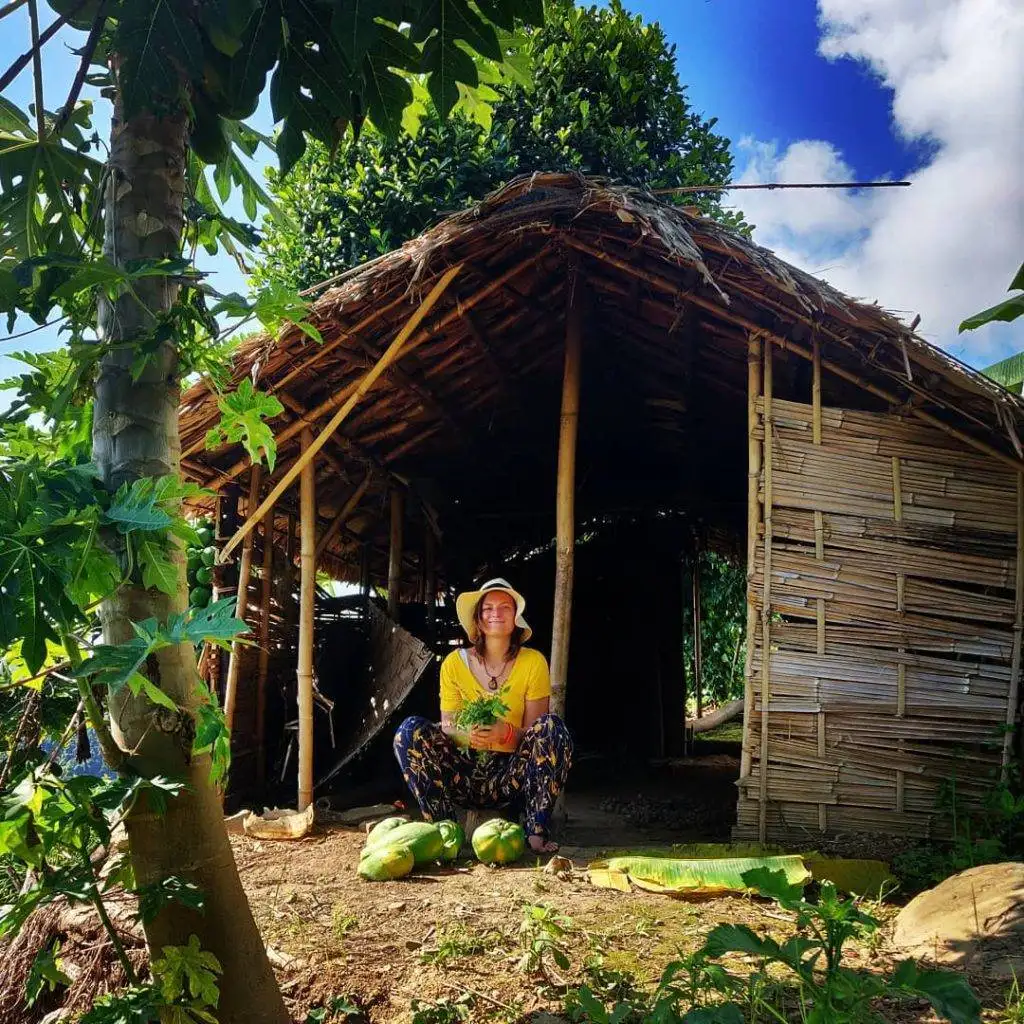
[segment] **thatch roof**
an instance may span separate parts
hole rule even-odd
[[[387,537],[386,494],[397,481],[414,493],[407,536],[413,563],[420,543],[415,520],[439,518],[447,539],[473,537],[473,557],[551,536],[566,294],[573,266],[587,307],[578,473],[580,511],[584,516],[614,510],[682,509],[742,533],[746,482],[746,338],[757,329],[782,352],[775,388],[779,397],[809,401],[811,347],[820,345],[825,404],[890,410],[940,424],[972,448],[1018,466],[1024,402],[914,334],[899,319],[877,306],[855,301],[715,222],[635,191],[561,173],[519,177],[471,209],[452,215],[404,246],[332,280],[315,301],[310,318],[324,335],[320,346],[295,329],[246,341],[235,358],[235,380],[248,376],[281,399],[286,411],[272,425],[279,438],[279,473],[295,459],[302,422],[321,426],[381,353],[440,274],[458,262],[464,268],[402,357],[344,423],[318,463],[318,510],[325,528],[370,471],[371,478],[357,509],[328,550],[325,562],[339,576],[356,574],[359,548],[367,540],[382,559]],[[215,395],[204,381],[190,388],[182,400],[180,423],[185,474],[214,489],[245,481],[249,462],[240,446],[203,447],[206,432],[219,420]]]

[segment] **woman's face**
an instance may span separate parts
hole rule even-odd
[[[485,636],[507,637],[511,635],[515,627],[516,607],[515,601],[509,594],[502,592],[492,592],[485,595],[480,605],[479,618],[480,627]]]

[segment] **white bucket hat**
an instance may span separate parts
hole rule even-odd
[[[477,606],[482,597],[489,592],[503,592],[512,597],[516,605],[516,615],[515,624],[523,631],[522,642],[526,642],[532,635],[532,631],[523,616],[526,603],[525,598],[503,578],[495,578],[483,584],[479,590],[460,593],[456,599],[457,616],[471,643],[475,643],[478,637],[478,627],[474,615]]]

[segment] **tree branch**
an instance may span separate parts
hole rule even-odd
[[[75,7],[65,15],[60,16],[41,33],[31,49],[16,59],[8,68],[0,79],[0,92],[4,91],[33,58],[36,53],[66,24],[70,17],[74,16],[81,8],[85,6],[86,0],[79,0]]]
[[[106,19],[106,0],[101,0],[82,53],[80,64],[65,102],[54,124],[52,131],[53,137],[59,138],[73,112],[83,86]]]
[[[19,9],[28,1],[26,0],[13,0],[0,8],[0,20]]]

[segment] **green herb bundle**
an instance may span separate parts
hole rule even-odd
[[[481,697],[466,703],[456,715],[456,724],[458,728],[468,732],[475,726],[486,726],[496,724],[510,710],[503,700],[503,690],[491,697]],[[477,758],[480,763],[485,763],[490,760],[491,751],[482,750],[477,752]]]

